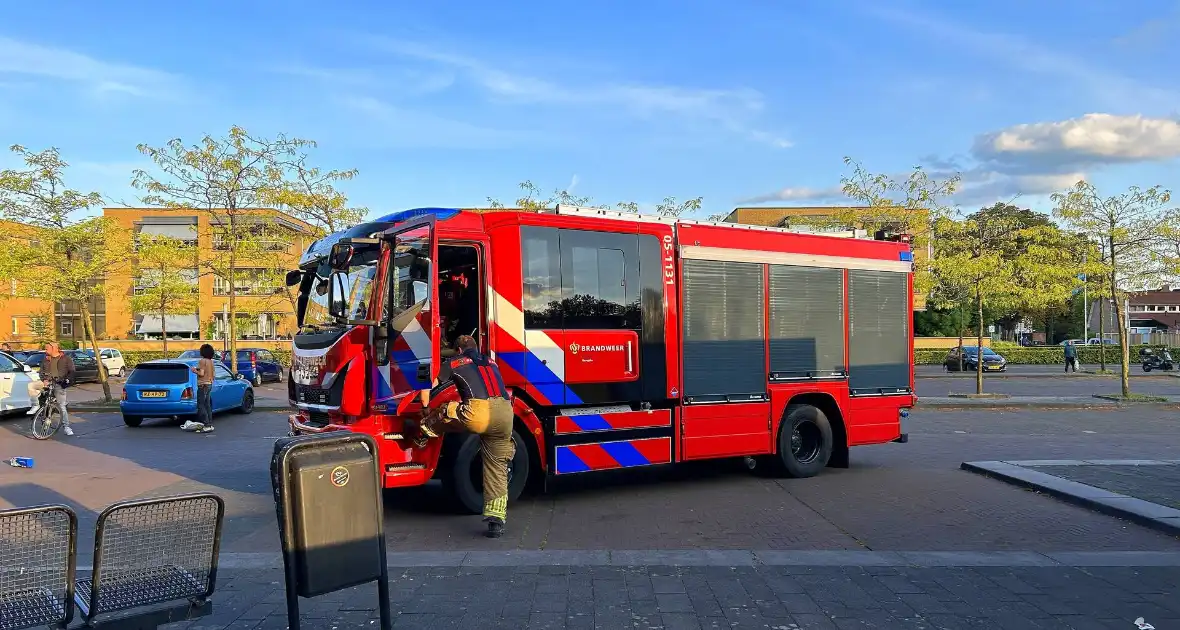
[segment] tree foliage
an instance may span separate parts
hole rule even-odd
[[[152,205],[204,214],[207,220],[208,239],[213,245],[212,252],[201,259],[202,270],[219,279],[227,289],[228,331],[232,368],[236,372],[237,315],[241,307],[237,298],[243,271],[286,250],[290,235],[273,220],[273,215],[259,209],[281,196],[292,185],[286,178],[291,164],[305,164],[305,147],[313,146],[311,141],[280,135],[273,139],[254,136],[236,125],[223,137],[206,136],[197,144],[187,145],[178,137],[157,148],[142,144],[137,148],[155,163],[155,172],[135,170],[133,185],[144,192],[143,202]],[[306,203],[313,197],[305,197],[300,203]]]
[[[338,183],[350,181],[360,172],[356,169],[324,171],[320,168],[309,164],[309,155],[303,151],[296,157],[282,163],[285,173],[277,186],[263,188],[263,196],[268,205],[276,206],[293,216],[315,227],[321,236],[341,230],[361,222],[369,211],[365,207],[349,207],[347,196],[336,188]],[[315,142],[307,141],[307,147],[315,147]]]
[[[984,211],[960,222],[943,216],[937,220],[934,232],[938,245],[931,266],[941,292],[954,292],[958,301],[966,294],[975,311],[977,347],[982,347],[985,309],[1002,312],[1020,308],[1035,309],[1066,302],[1081,281],[1078,276],[1082,263],[1077,252],[1069,247],[1069,237],[1052,225],[1024,225],[1016,213]],[[976,390],[981,394],[983,390],[982,361],[977,361]]]
[[[84,334],[96,357],[99,353],[89,305],[90,299],[104,295],[104,285],[113,271],[126,261],[129,250],[129,236],[126,230],[110,219],[83,215],[89,208],[101,204],[102,199],[98,192],[87,193],[68,188],[65,182],[65,172],[68,167],[56,147],[34,152],[15,144],[11,149],[24,162],[24,168],[0,170],[0,210],[5,218],[22,223],[22,228],[0,234],[0,251],[6,252],[0,264],[0,276],[9,281],[16,280],[17,291],[23,296],[50,302],[76,302],[79,306]],[[106,372],[99,361],[100,378],[106,400],[112,400]]]
[[[1101,297],[1113,299],[1116,321],[1125,322],[1124,304],[1129,291],[1154,288],[1167,270],[1167,257],[1160,255],[1170,230],[1169,220],[1171,215],[1165,208],[1171,199],[1170,191],[1157,186],[1145,189],[1133,186],[1123,193],[1104,197],[1094,185],[1083,180],[1070,189],[1052,196],[1055,205],[1054,214],[1074,230],[1099,246],[1101,267],[1095,275],[1103,278]],[[1123,396],[1130,396],[1128,331],[1120,324],[1118,332],[1121,357],[1121,383]]]
[[[178,239],[165,236],[140,234],[137,239],[135,255],[136,265],[136,290],[130,301],[132,309],[140,313],[150,313],[160,317],[164,353],[168,353],[167,315],[180,314],[191,314],[197,310],[198,300],[196,280],[197,254],[196,248]]]
[[[555,189],[552,193],[547,195],[536,185],[530,180],[526,180],[517,185],[523,193],[515,202],[514,207],[522,210],[536,212],[548,209],[559,204],[578,206],[589,206],[592,202],[592,198],[588,196],[578,196],[565,189]],[[487,197],[490,208],[497,209],[506,209],[505,204],[491,197]]]

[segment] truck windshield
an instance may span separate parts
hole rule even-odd
[[[350,319],[367,319],[369,305],[374,286],[373,282],[376,276],[379,248],[373,247],[356,252],[347,272],[338,272],[343,275],[344,294],[334,297],[338,300],[347,302],[347,307],[345,311]],[[330,277],[322,275],[318,269],[306,272],[312,276],[309,283],[306,279],[301,287],[306,296],[306,305],[302,310],[299,327],[326,327],[338,324],[337,320],[330,314],[329,301]]]

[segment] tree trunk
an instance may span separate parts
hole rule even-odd
[[[976,308],[978,320],[977,339],[976,394],[983,394],[983,374],[984,356],[982,343],[984,330],[983,309],[982,293],[978,285],[976,288]]]
[[[958,327],[958,370],[961,374],[963,370],[963,345],[965,330],[968,327],[960,320]]]
[[[99,379],[103,389],[104,397],[104,401],[109,403],[113,401],[112,397],[106,369],[102,361],[100,352],[90,319],[90,315],[87,300],[83,298],[79,300],[79,305],[83,329],[83,335],[85,340],[89,340],[91,348],[97,363]]]
[[[238,371],[236,345],[236,255],[237,235],[236,231],[235,216],[231,210],[228,218],[229,226],[229,260],[228,270],[229,276],[228,310],[227,319],[228,345],[230,357],[230,369],[235,375]]]
[[[1129,397],[1131,393],[1129,385],[1129,347],[1126,328],[1124,324],[1123,313],[1123,306],[1118,298],[1118,294],[1115,288],[1116,284],[1113,270],[1110,276],[1113,300],[1113,305],[1118,334],[1121,358],[1120,376],[1122,396]],[[1115,261],[1112,254],[1112,266]]]
[[[1100,373],[1106,371],[1105,351],[1104,336],[1104,320],[1105,316],[1104,311],[1105,298],[1100,296],[1099,301],[1098,339],[1099,343]]]
[[[169,358],[168,351],[168,342],[166,320],[166,308],[162,308],[160,313],[161,315],[161,323],[162,345],[164,358]]]

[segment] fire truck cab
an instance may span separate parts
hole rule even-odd
[[[847,466],[850,446],[906,440],[900,424],[913,404],[912,255],[908,244],[731,224],[677,220],[605,210],[562,206],[541,212],[416,209],[393,214],[320,239],[310,247],[287,282],[298,287],[299,333],[294,337],[289,397],[297,412],[289,418],[293,433],[358,430],[377,437],[386,487],[412,486],[440,477],[461,506],[475,513],[482,507],[478,437],[452,433],[418,448],[412,441],[422,410],[418,392],[430,389],[458,334],[471,334],[500,367],[516,412],[510,498],[515,499],[530,480],[720,457],[745,457],[778,474],[808,478],[828,466]]]

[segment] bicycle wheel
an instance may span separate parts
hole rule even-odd
[[[43,405],[32,418],[30,435],[35,439],[42,440],[48,439],[54,435],[60,428],[62,424],[62,419],[60,410],[56,408],[56,404],[51,405]]]

